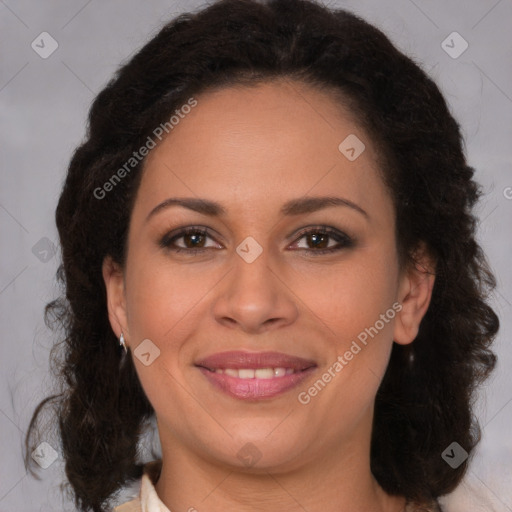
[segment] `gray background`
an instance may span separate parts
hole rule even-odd
[[[58,264],[58,241],[54,221],[54,211],[71,153],[84,136],[86,114],[93,98],[102,89],[119,64],[144,44],[164,23],[177,14],[204,5],[203,1],[81,0],[0,0],[0,69],[1,139],[0,233],[1,241],[0,299],[1,339],[0,437],[2,461],[0,465],[0,512],[73,510],[72,504],[60,495],[59,483],[63,476],[62,457],[40,473],[40,482],[25,472],[21,457],[22,443],[30,416],[36,403],[49,393],[52,382],[48,372],[48,357],[53,337],[43,323],[43,306],[58,293],[53,276]],[[512,204],[512,0],[391,0],[326,1],[328,6],[349,8],[382,29],[402,51],[415,59],[438,82],[463,130],[469,163],[477,169],[477,179],[486,191],[477,211],[480,219],[479,236],[499,283],[492,300],[501,320],[501,330],[494,347],[500,359],[497,370],[482,390],[476,411],[483,427],[483,439],[463,485],[444,500],[447,512],[490,511],[512,511],[512,439],[510,433],[512,416],[512,348],[510,344],[512,288],[510,267]],[[45,30],[58,42],[58,50],[43,60],[30,45]],[[470,44],[467,50],[455,59],[447,54],[441,43],[455,30]],[[49,434],[46,440],[58,451],[57,440]],[[462,46],[448,41],[455,52]]]

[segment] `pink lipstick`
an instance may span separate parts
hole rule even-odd
[[[198,361],[196,365],[203,374],[214,386],[235,398],[247,400],[257,400],[274,397],[291,389],[308,377],[317,366],[314,361],[278,352],[263,352],[255,353],[240,351],[231,351],[214,354]]]

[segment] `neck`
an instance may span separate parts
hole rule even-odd
[[[371,429],[362,429],[350,443],[340,443],[336,446],[328,446],[323,452],[308,456],[301,455],[301,464],[294,467],[275,467],[256,470],[250,470],[215,463],[186,448],[175,439],[160,430],[163,457],[161,474],[155,488],[159,497],[171,512],[179,511],[200,512],[219,512],[227,510],[236,510],[240,512],[260,512],[272,510],[286,510],[290,512],[357,512],[361,511],[384,512],[403,512],[405,501],[404,497],[387,495],[378,484],[371,473],[369,451]]]

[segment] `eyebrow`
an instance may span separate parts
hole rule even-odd
[[[368,213],[354,202],[343,198],[330,196],[322,196],[318,197],[308,197],[290,200],[283,205],[280,211],[281,216],[291,216],[314,212],[328,207],[339,206],[351,208],[369,219]],[[168,198],[153,208],[146,218],[146,222],[152,217],[158,213],[172,206],[180,206],[208,216],[221,216],[227,213],[225,209],[217,202],[205,199],[195,198]]]

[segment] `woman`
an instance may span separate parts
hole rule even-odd
[[[88,139],[74,153],[55,216],[61,240],[66,298],[49,304],[47,314],[62,322],[66,330],[62,393],[43,401],[34,414],[26,440],[29,453],[39,411],[48,403],[56,407],[67,475],[79,510],[109,511],[121,487],[141,477],[140,495],[115,511],[280,510],[402,512],[442,510],[437,498],[453,490],[464,476],[479,435],[470,409],[476,387],[493,369],[496,357],[488,348],[498,329],[498,318],[485,300],[495,283],[475,236],[476,221],[471,212],[480,192],[463,154],[461,132],[438,88],[412,60],[398,51],[381,31],[345,10],[333,11],[303,0],[222,0],[195,14],[184,14],[167,25],[121,69],[95,101],[90,111]],[[146,425],[155,417],[163,458],[141,465],[136,446]]]

